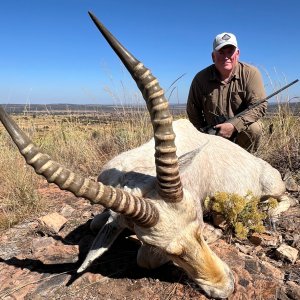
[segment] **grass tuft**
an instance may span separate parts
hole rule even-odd
[[[39,179],[31,168],[27,166],[8,136],[5,134],[1,134],[0,139],[0,167],[1,171],[0,176],[1,187],[0,194],[0,229],[8,228],[25,218],[37,213],[42,208],[42,200],[37,190]]]
[[[294,112],[288,102],[284,104],[279,104],[278,107],[272,116],[263,119],[265,130],[262,139],[261,145],[256,155],[270,163],[274,167],[279,170],[283,177],[289,171],[290,171],[300,184],[300,176],[299,172],[300,166],[300,123],[299,112]]]

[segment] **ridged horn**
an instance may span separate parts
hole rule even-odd
[[[158,80],[152,75],[150,71],[127,50],[120,43],[105,27],[91,12],[88,13],[97,27],[112,48],[119,57],[137,84],[146,102],[150,115],[154,133],[155,145],[156,176],[160,195],[166,202],[178,202],[182,200],[183,196],[182,184],[180,179],[179,170],[178,158],[176,154],[175,135],[172,125],[173,120],[169,110],[168,102],[165,97],[163,89],[159,85]]]
[[[159,215],[157,209],[149,200],[137,197],[122,190],[107,186],[99,182],[96,182],[74,173],[51,159],[49,155],[44,154],[39,150],[0,105],[0,119],[6,129],[10,135],[28,164],[32,166],[37,174],[44,176],[49,183],[55,183],[60,189],[69,191],[76,196],[85,198],[91,202],[100,204],[107,208],[109,208],[130,218],[139,225],[145,227],[153,227],[158,221]]]

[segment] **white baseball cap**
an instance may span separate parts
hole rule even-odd
[[[216,36],[213,42],[213,50],[217,51],[221,49],[223,47],[227,45],[232,45],[236,47],[236,48],[238,47],[237,42],[237,40],[234,34],[225,32],[223,33],[221,33]]]

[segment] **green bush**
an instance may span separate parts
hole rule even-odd
[[[277,204],[277,200],[273,198],[269,198],[267,201],[261,202],[260,201],[259,197],[255,197],[250,191],[243,197],[234,193],[218,192],[212,197],[207,197],[204,203],[207,210],[213,213],[222,215],[224,218],[229,230],[232,230],[237,238],[246,239],[250,231],[251,232],[264,232],[265,230],[263,223],[267,216],[266,210],[275,207]]]

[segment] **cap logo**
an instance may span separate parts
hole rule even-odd
[[[237,41],[235,35],[231,33],[225,32],[218,34],[215,38],[213,42],[213,50],[216,51],[217,51],[226,45],[231,45],[237,48]]]
[[[226,41],[230,39],[231,38],[230,35],[226,34],[224,36],[223,34],[222,40],[225,40]]]

